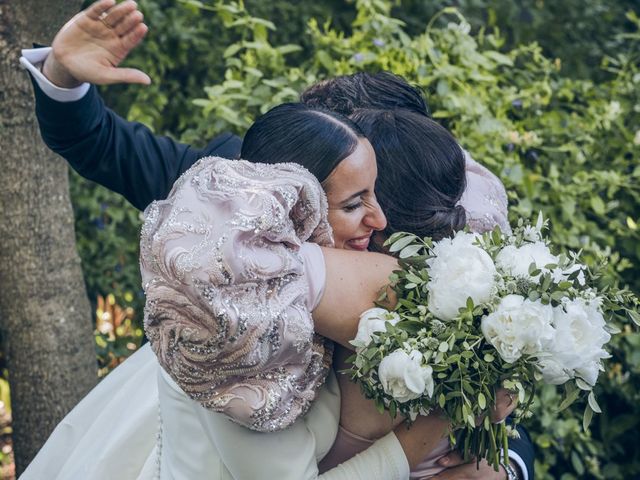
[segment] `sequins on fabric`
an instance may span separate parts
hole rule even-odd
[[[208,157],[199,161],[180,177],[166,200],[153,202],[147,209],[141,235],[141,269],[147,300],[145,308],[145,331],[161,365],[186,393],[205,407],[223,413],[244,426],[258,431],[274,431],[287,427],[308,409],[331,366],[331,343],[314,334],[312,321],[307,304],[309,288],[299,248],[305,240],[332,247],[332,235],[327,219],[327,202],[321,187],[315,178],[297,164],[266,165]]]
[[[473,160],[468,153],[464,151],[466,166],[466,188],[459,203],[466,210],[466,221],[471,230],[480,233],[493,230],[498,225],[503,232],[510,233],[511,229],[508,220],[508,201],[506,191],[500,179],[483,166]]]

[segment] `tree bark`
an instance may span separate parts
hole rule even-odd
[[[69,195],[66,163],[47,149],[41,140],[35,116],[32,89],[27,75],[19,66],[20,48],[30,48],[33,42],[51,44],[54,32],[81,7],[81,0],[0,0],[0,310],[0,330],[7,359],[12,400],[13,434],[16,469],[18,476],[33,458],[57,423],[97,382],[91,309],[87,297],[79,258],[76,251],[73,215]]]

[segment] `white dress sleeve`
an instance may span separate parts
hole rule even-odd
[[[251,431],[231,421],[222,414],[206,409],[186,396],[166,373],[161,372],[159,379],[160,402],[162,414],[162,433],[160,473],[161,480],[203,479],[218,480],[245,480],[261,478],[284,480],[408,480],[410,466],[395,434],[391,433],[376,442],[365,451],[319,476],[317,463],[330,447],[336,435],[339,415],[339,393],[335,376],[331,374],[309,413],[285,430],[267,433]]]

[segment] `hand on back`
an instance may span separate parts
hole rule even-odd
[[[143,14],[138,10],[137,5],[133,0],[128,0],[117,5],[115,0],[99,0],[67,22],[57,34],[52,45],[52,53],[48,56],[43,68],[44,75],[53,83],[64,88],[73,88],[83,82],[98,84],[129,83],[150,84],[150,78],[141,70],[117,67],[143,39],[149,29],[143,22]]]

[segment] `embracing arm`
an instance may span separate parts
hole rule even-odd
[[[383,288],[388,284],[388,277],[398,266],[394,258],[382,254],[355,252],[323,248],[326,271],[325,289],[322,298],[313,313],[314,323],[316,331],[349,348],[353,348],[348,342],[356,336],[360,313],[373,306]],[[533,446],[525,430],[519,426],[520,439],[511,439],[509,443],[511,461],[523,471],[523,478],[533,479]],[[375,414],[355,423],[365,430],[359,430],[350,424],[349,429],[367,438],[372,429],[378,432],[369,438],[375,438],[388,430],[390,423],[386,417]],[[497,402],[492,413],[492,421],[499,421],[507,416],[515,407],[506,390],[502,389],[498,392]],[[443,478],[457,479],[469,474],[479,474],[470,478],[486,478],[481,475],[494,474],[492,467],[485,465],[481,471],[477,471],[474,465],[472,470],[457,472],[453,470],[443,473]],[[344,393],[342,399],[362,412],[367,412],[368,402],[357,395],[355,400],[348,395],[344,398]],[[408,448],[418,447],[414,439],[406,444]],[[426,456],[419,452],[416,456],[418,463]],[[391,295],[389,300],[392,305],[395,300]],[[368,409],[375,412],[375,408]],[[367,425],[362,425],[363,420]]]
[[[373,307],[381,292],[389,284],[389,275],[398,268],[396,259],[387,255],[370,252],[359,252],[327,248],[322,248],[326,272],[325,288],[321,299],[313,313],[314,325],[316,332],[352,350],[353,348],[348,342],[355,338],[361,313]],[[388,291],[390,295],[390,307],[394,304],[392,292]]]
[[[140,71],[116,67],[142,39],[147,31],[134,1],[127,1],[115,6],[115,0],[100,0],[73,18],[57,34],[50,51],[44,54],[26,50],[21,62],[32,76],[36,100],[36,113],[44,141],[54,151],[62,156],[83,176],[121,194],[137,208],[143,209],[153,200],[165,198],[175,180],[199,158],[210,155],[234,158],[239,153],[240,139],[232,134],[224,134],[215,138],[203,149],[197,149],[165,137],[155,135],[145,126],[139,123],[126,121],[105,106],[94,85],[87,90],[87,82],[102,84],[122,82],[131,83],[149,83],[149,78]],[[108,12],[107,21],[116,28],[109,29],[99,18],[101,12]],[[44,60],[43,73],[34,65]],[[60,90],[70,101],[61,101]]]

